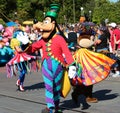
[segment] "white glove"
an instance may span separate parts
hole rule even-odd
[[[74,66],[70,66],[68,71],[68,75],[70,79],[74,78],[76,75],[76,67]]]
[[[17,34],[16,38],[21,42],[22,42],[23,45],[27,45],[25,44],[29,43],[29,39],[27,33],[25,32],[21,32]]]

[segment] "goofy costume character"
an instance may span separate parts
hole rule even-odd
[[[33,25],[34,29],[39,31],[42,35],[42,38],[38,41],[34,43],[27,48],[26,52],[31,53],[32,53],[40,49],[42,49],[42,55],[43,53],[42,62],[42,73],[45,85],[45,92],[47,107],[41,111],[43,112],[41,113],[53,113],[53,109],[55,109],[55,113],[62,113],[61,108],[60,110],[59,105],[61,94],[61,87],[62,79],[64,68],[73,64],[74,64],[74,60],[71,53],[68,48],[65,40],[62,35],[60,35],[59,29],[56,21],[57,13],[58,8],[59,10],[59,5],[55,4],[52,4],[51,7],[50,11],[47,12],[44,20],[42,21],[44,22],[39,22]]]

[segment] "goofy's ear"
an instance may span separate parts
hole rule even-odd
[[[56,23],[53,19],[52,23],[55,24]]]

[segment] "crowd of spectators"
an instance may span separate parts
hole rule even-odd
[[[120,30],[119,25],[113,22],[109,24],[106,24],[102,23],[99,25],[97,25],[91,22],[83,22],[85,23],[68,24],[66,25],[60,24],[59,27],[63,33],[65,35],[68,46],[70,49],[71,50],[75,51],[79,44],[78,43],[79,36],[85,33],[90,34],[91,36],[91,43],[90,47],[92,47],[93,51],[98,52],[105,54],[114,59],[117,61],[113,67],[112,66],[111,72],[115,74],[112,74],[113,77],[117,77],[120,76],[119,62],[120,52]],[[11,58],[13,53],[11,49],[10,51],[10,43],[11,39],[15,36],[12,34],[18,30],[22,30],[26,32],[28,34],[29,38],[32,43],[41,39],[41,35],[38,31],[33,29],[32,25],[26,25],[23,27],[22,25],[18,24],[17,24],[13,26],[8,26],[6,27],[1,24],[0,25],[0,56],[1,58],[0,63],[7,63],[10,59]],[[8,55],[10,56],[8,60],[7,57]],[[9,50],[5,49],[8,48],[9,48]],[[6,60],[3,61],[3,59],[6,59]]]

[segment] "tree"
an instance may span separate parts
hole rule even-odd
[[[81,16],[81,12],[80,8],[83,7],[84,9],[84,13],[87,19],[87,20],[91,20],[96,22],[99,23],[102,21],[106,20],[104,19],[109,19],[110,22],[115,22],[119,23],[120,13],[120,8],[119,10],[120,4],[120,0],[116,3],[112,3],[108,0],[26,0],[1,0],[0,9],[0,16],[5,22],[8,21],[17,19],[21,21],[21,22],[25,20],[32,20],[35,18],[36,18],[40,21],[42,21],[44,17],[45,11],[46,13],[49,9],[49,5],[52,3],[56,3],[60,4],[60,10],[57,21],[59,22],[57,23],[74,23],[74,18],[75,20],[75,22],[79,22],[80,16]],[[89,13],[90,12],[92,13]]]
[[[108,0],[100,0],[102,1],[96,0],[95,2],[95,6],[93,16],[93,21],[95,21],[99,24],[101,21],[105,21],[106,18],[107,20],[108,18],[109,22],[114,22],[119,23],[119,22],[120,14],[119,16],[120,12],[120,8],[119,10],[120,4],[119,0],[117,3],[113,3],[112,1],[112,3]]]
[[[13,15],[13,10],[17,9],[16,8],[16,0],[11,0],[13,1],[9,0],[1,0],[0,4],[1,2],[0,7],[0,17],[6,22],[10,21]]]

